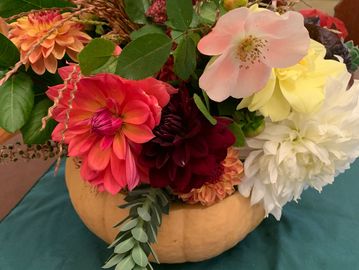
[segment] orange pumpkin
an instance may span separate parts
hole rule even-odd
[[[164,215],[163,221],[158,234],[158,243],[153,246],[161,263],[178,263],[202,261],[216,256],[233,247],[261,223],[264,217],[264,209],[258,205],[251,207],[249,199],[242,197],[238,192],[221,202],[209,207],[198,205],[176,204],[171,205],[169,216]],[[68,158],[66,166],[66,181],[72,203],[77,213],[88,228],[99,237],[108,243],[113,241],[119,230],[112,227],[129,214],[127,209],[120,209],[116,206],[124,204],[124,195],[120,194],[113,196],[107,193],[99,193],[81,178],[79,170],[71,158]]]

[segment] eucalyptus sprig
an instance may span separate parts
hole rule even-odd
[[[145,188],[136,189],[128,193],[125,199],[126,204],[119,206],[121,209],[129,208],[129,215],[113,227],[120,227],[120,231],[114,241],[108,248],[114,248],[114,253],[102,268],[107,269],[113,267],[117,270],[138,270],[153,269],[148,259],[151,254],[159,264],[158,259],[151,245],[157,241],[157,235],[158,229],[162,223],[162,214],[169,214],[169,198],[167,194],[164,190],[149,187]]]

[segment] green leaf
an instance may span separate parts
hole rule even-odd
[[[16,46],[7,38],[4,35],[0,34],[0,49],[1,47],[0,54],[0,66],[6,68],[8,68],[14,65],[19,61],[20,57],[19,51],[18,50]]]
[[[118,60],[116,74],[128,79],[140,80],[151,76],[158,72],[166,62],[170,54],[172,44],[172,40],[165,35],[156,33],[154,34],[147,34],[129,43],[123,50]]]
[[[145,35],[154,33],[163,34],[165,34],[164,33],[163,29],[158,26],[149,24],[144,26],[138,30],[133,32],[130,34],[131,40],[134,40]]]
[[[117,243],[123,240],[126,240],[131,237],[131,232],[129,231],[125,231],[127,232],[121,232],[117,235],[116,239],[112,242],[110,246],[108,246],[108,249],[112,248],[117,245]]]
[[[151,253],[153,256],[153,257],[158,264],[160,263],[160,262],[157,255],[150,244],[148,242],[147,244],[148,248],[150,249]]]
[[[24,73],[20,73],[11,77],[11,78],[0,87],[0,126],[7,131],[12,133],[22,128],[26,122],[29,118],[34,104],[33,83],[30,77]]]
[[[147,212],[144,208],[140,207],[138,209],[137,207],[137,211],[138,215],[142,218],[141,219],[147,222],[149,222],[151,220],[151,216],[149,215],[148,210]]]
[[[192,21],[193,15],[193,9],[192,0],[167,0],[166,3],[167,13],[169,21],[172,27],[177,30],[181,30],[183,31],[187,30],[190,25]]]
[[[141,245],[136,245],[134,249],[133,249],[131,254],[133,259],[136,264],[142,267],[146,267],[149,262],[147,256],[140,246]]]
[[[102,268],[107,269],[112,267],[116,265],[121,262],[125,255],[123,254],[116,254],[110,258]]]
[[[136,266],[132,269],[135,270],[147,270],[147,268],[145,267]]]
[[[146,230],[149,240],[150,243],[156,243],[157,241],[157,232],[154,228],[154,226],[150,223],[147,224],[147,228]]]
[[[144,24],[147,22],[147,18],[146,18],[145,14],[150,5],[149,0],[124,0],[125,6],[125,10],[130,19],[135,23]]]
[[[239,147],[241,147],[245,145],[245,140],[246,142],[245,136],[240,125],[235,122],[233,122],[229,127],[229,128],[235,136],[236,137],[236,141],[234,145],[234,146]]]
[[[111,41],[100,38],[96,38],[91,41],[80,53],[78,57],[82,74],[86,75],[90,75],[96,70],[107,64],[109,60],[113,57],[113,55],[115,48],[115,44]]]
[[[206,24],[213,24],[216,20],[217,15],[217,11],[218,7],[216,3],[212,2],[204,2],[200,9],[199,15],[201,22],[205,23]]]
[[[151,206],[151,210],[152,208],[154,215],[152,216],[154,216],[156,220],[156,224],[160,225],[162,222],[162,218],[160,206],[156,204],[154,204]]]
[[[174,53],[174,70],[178,77],[182,79],[183,80],[188,80],[191,75],[195,70],[197,62],[196,46],[192,38],[188,36],[187,36],[179,42],[178,46]]]
[[[120,231],[126,231],[130,230],[135,227],[138,223],[138,219],[136,218],[134,219],[133,219],[129,221],[122,226]]]
[[[194,97],[194,101],[198,108],[206,118],[212,125],[216,125],[217,124],[217,120],[212,116],[211,115],[207,109],[201,98],[196,94],[194,94],[193,99]]]
[[[43,144],[51,138],[51,134],[57,123],[53,120],[48,121],[45,129],[41,131],[42,123],[42,118],[46,116],[48,112],[48,108],[54,103],[48,99],[44,99],[35,105],[31,113],[29,120],[21,130],[25,144]]]
[[[135,262],[133,260],[131,255],[129,255],[126,257],[118,264],[117,265],[115,269],[116,270],[132,270],[135,265]]]
[[[49,8],[56,7],[72,7],[75,6],[70,3],[70,2],[63,0],[1,0],[0,3],[0,17],[6,18],[17,14],[35,9]]]
[[[120,254],[124,253],[130,250],[134,247],[136,243],[135,239],[131,237],[131,238],[128,239],[119,243],[115,248],[115,253]]]
[[[148,237],[146,233],[142,227],[136,227],[131,230],[131,232],[133,237],[138,241],[144,243],[148,241]]]

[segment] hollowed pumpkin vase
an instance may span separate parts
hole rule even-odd
[[[209,207],[176,203],[172,204],[169,215],[164,215],[162,224],[158,232],[157,243],[153,246],[161,263],[173,263],[196,262],[205,260],[216,256],[233,247],[260,224],[264,217],[264,211],[262,207],[257,205],[251,207],[249,199],[242,197],[238,192],[224,200]],[[111,244],[119,231],[112,226],[128,216],[128,209],[118,209],[118,205],[125,204],[124,195],[120,194],[114,196],[104,192],[100,193],[81,178],[79,170],[70,157],[66,164],[66,181],[72,203],[77,213],[87,227],[95,234],[106,242]]]

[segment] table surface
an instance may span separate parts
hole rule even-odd
[[[271,218],[267,219],[239,245],[216,258],[205,262],[176,265],[155,265],[155,270],[235,270],[240,269],[269,270],[324,269],[328,270],[349,269],[359,269],[359,196],[357,196],[359,188],[359,161],[352,168],[343,175],[339,176],[334,184],[325,188],[321,195],[312,190],[305,191],[299,204],[291,203],[285,207],[282,220],[278,222]],[[99,270],[109,254],[106,244],[89,232],[79,219],[74,211],[70,202],[64,182],[64,163],[58,175],[54,176],[53,170],[49,170],[17,206],[0,224],[0,270]]]

